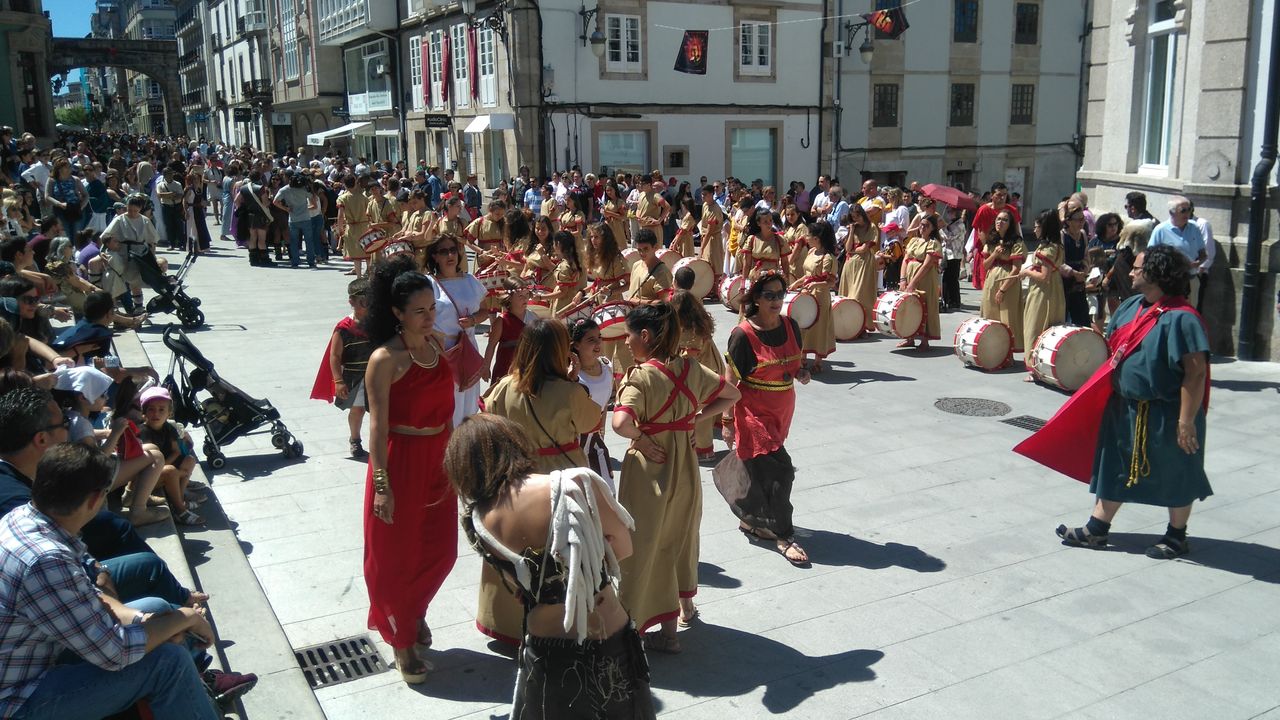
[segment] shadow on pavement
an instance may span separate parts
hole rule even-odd
[[[1236,392],[1260,392],[1266,390],[1272,390],[1280,394],[1280,382],[1268,381],[1236,380],[1211,380],[1211,388]]]
[[[228,457],[226,465],[220,470],[206,469],[206,474],[215,477],[220,475],[236,477],[243,481],[251,480],[267,476],[278,469],[305,461],[307,455],[295,458],[286,458],[279,450],[273,450],[268,452],[254,455],[237,455],[233,457]]]
[[[1196,565],[1250,577],[1263,582],[1280,584],[1280,549],[1254,543],[1198,537],[1191,535],[1189,539],[1191,550],[1189,554],[1174,561],[1186,564]],[[1161,539],[1159,535],[1145,535],[1112,532],[1109,536],[1111,547],[1118,551],[1136,555],[1144,555],[1147,548]]]
[[[424,658],[436,667],[425,683],[409,687],[423,696],[459,702],[492,703],[511,703],[517,666],[508,659],[461,648],[451,648],[440,652],[428,651]]]
[[[889,542],[882,545],[844,534],[821,530],[809,530],[797,528],[796,536],[807,552],[813,564],[832,566],[854,566],[869,569],[882,569],[895,566],[919,572],[938,572],[946,568],[946,562],[929,554],[915,546]]]
[[[885,655],[882,651],[863,649],[852,650],[833,655],[811,657],[772,639],[722,626],[699,623],[689,630],[679,633],[684,653],[672,656],[649,653],[653,687],[700,697],[728,697],[744,695],[758,687],[764,686],[763,705],[770,713],[778,714],[790,711],[818,692],[851,682],[866,682],[875,679],[876,674],[871,667]],[[750,711],[740,717],[753,716]]]
[[[900,348],[894,348],[891,352],[897,355],[908,357],[935,358],[953,354],[955,353],[952,347],[940,345],[932,345],[926,349]]]
[[[742,582],[738,579],[726,575],[724,569],[717,565],[699,561],[698,566],[699,585],[725,589],[737,588],[742,586]]]
[[[916,378],[886,372],[869,370],[864,371],[854,370],[841,370],[829,368],[812,377],[814,382],[825,384],[837,384],[854,386],[871,382],[907,382],[916,381]]]

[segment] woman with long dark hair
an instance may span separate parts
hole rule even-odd
[[[641,632],[658,624],[662,630],[644,636],[646,648],[659,652],[680,653],[676,622],[692,623],[698,614],[692,600],[697,591],[699,534],[702,507],[701,484],[691,436],[699,415],[716,416],[737,401],[739,392],[698,362],[679,356],[680,328],[675,311],[665,302],[635,308],[627,315],[627,344],[638,365],[628,372],[620,388],[612,420],[613,431],[632,442],[623,462],[617,497],[636,520],[633,538],[634,556],[622,562],[621,600],[637,620]]]
[[[370,599],[369,623],[394,650],[397,665],[406,683],[423,683],[430,667],[417,653],[431,646],[432,638],[424,617],[429,605],[457,559],[457,498],[443,471],[443,456],[450,433],[454,401],[452,373],[435,331],[436,299],[432,281],[418,271],[411,258],[404,257],[381,263],[373,273],[364,328],[374,349],[369,359],[364,383],[370,420],[370,453],[364,503],[364,575]]]
[[[1085,281],[1087,277],[1086,254],[1089,239],[1085,230],[1085,211],[1076,199],[1071,199],[1066,202],[1062,211],[1063,226],[1061,236],[1063,255],[1059,270],[1062,276],[1066,315],[1071,324],[1083,327],[1090,327],[1090,320],[1088,302],[1085,291]],[[1028,343],[1035,341],[1031,338],[1026,338]]]
[[[834,320],[832,313],[832,289],[836,283],[838,269],[834,231],[826,221],[818,221],[807,226],[806,242],[808,249],[801,276],[792,283],[789,289],[793,291],[806,292],[813,295],[819,313],[812,327],[802,331],[802,355],[811,354],[815,357],[809,368],[813,372],[820,372],[824,369],[822,361],[835,351],[835,339]]]
[[[619,246],[625,246],[629,243],[628,231],[627,210],[625,199],[621,197],[617,184],[611,181],[606,181],[603,199],[601,206],[601,216],[612,232],[615,242]]]
[[[783,267],[784,276],[789,283],[793,283],[805,276],[804,266],[809,253],[809,245],[807,238],[811,234],[810,225],[806,224],[801,217],[798,209],[792,204],[785,208],[781,213],[783,220],[783,254],[784,258]]]
[[[1034,220],[1034,233],[1039,243],[1032,262],[1013,283],[1019,282],[1021,277],[1028,277],[1030,281],[1023,305],[1023,337],[1029,347],[1047,329],[1064,321],[1066,312],[1066,303],[1063,285],[1063,277],[1060,270],[1064,257],[1060,219],[1055,210],[1045,210]],[[1029,371],[1031,368],[1031,359],[1029,353],[1026,359]],[[1028,377],[1028,381],[1033,381],[1035,377]]]
[[[740,269],[752,281],[763,273],[780,268],[782,259],[781,238],[774,233],[775,221],[774,215],[771,210],[763,209],[756,211],[750,211],[748,222],[745,231],[745,240],[741,242]]]
[[[879,249],[880,234],[878,226],[874,224],[863,205],[854,203],[845,217],[849,221],[848,232],[845,239],[845,262],[840,280],[840,296],[855,299],[863,308],[865,320],[864,329],[870,333],[876,330],[873,311],[877,296],[877,263],[876,256]]]
[[[690,268],[681,268],[675,275],[675,289],[671,302],[679,323],[681,334],[679,346],[680,355],[686,359],[697,360],[702,366],[718,376],[723,376],[725,371],[724,360],[714,341],[715,322],[705,308],[700,298],[695,297],[691,291],[695,280],[694,271]],[[694,447],[700,461],[714,459],[713,441],[714,429],[719,417],[714,415],[701,417],[695,424]]]
[[[676,206],[677,210],[673,215],[679,215],[673,239],[669,247],[683,257],[689,257],[695,254],[693,235],[697,225],[693,198],[685,194]]]
[[[1024,347],[1022,311],[1023,307],[1020,282],[1010,280],[1019,275],[1026,256],[1026,250],[1019,234],[1014,214],[1008,207],[996,213],[992,231],[982,253],[983,279],[980,316],[985,319],[1000,321],[1010,328],[1014,352],[1023,352]]]
[[[577,240],[569,231],[559,230],[552,237],[551,256],[557,263],[551,277],[552,283],[551,292],[542,297],[548,302],[552,315],[558,317],[561,312],[571,307],[581,291],[586,285],[586,276],[577,252]]]
[[[435,329],[444,336],[444,350],[449,351],[463,341],[476,346],[475,327],[490,318],[491,311],[484,306],[487,295],[487,289],[471,274],[460,270],[460,257],[465,247],[455,235],[440,235],[429,249],[427,260],[428,268],[438,287],[438,303]],[[464,387],[455,387],[453,426],[457,427],[465,417],[479,410],[480,384],[478,380]]]
[[[940,319],[940,303],[942,248],[939,228],[940,218],[935,214],[928,214],[923,216],[913,232],[918,235],[909,239],[905,250],[900,287],[902,291],[915,294],[920,298],[924,315],[924,322],[916,334],[901,341],[896,347],[928,349],[930,340],[941,340]]]
[[[511,715],[512,720],[550,720],[562,718],[607,718],[645,720],[655,717],[648,681],[648,668],[635,628],[617,595],[618,561],[631,555],[631,517],[617,502],[600,477],[582,468],[540,474],[530,459],[533,448],[519,426],[504,418],[481,414],[468,419],[455,434],[446,451],[445,465],[455,488],[465,503],[462,525],[472,547],[485,559],[485,566],[515,587],[526,632],[522,637]]]
[[[580,446],[580,437],[591,432],[598,423],[603,408],[595,404],[587,391],[576,379],[576,369],[571,360],[569,334],[562,322],[538,319],[527,325],[522,332],[508,374],[495,382],[483,396],[484,411],[510,419],[520,427],[534,450],[532,466],[541,472],[586,467],[586,458]],[[521,615],[518,601],[506,588],[497,572],[487,566],[482,569],[476,624],[482,633],[509,644],[517,644],[522,636],[520,624]],[[564,233],[571,246],[573,237]]]
[[[740,392],[742,400],[733,406],[732,447],[744,466],[749,483],[747,495],[729,507],[740,520],[740,530],[751,540],[773,543],[786,560],[794,565],[805,566],[809,561],[807,554],[794,540],[790,497],[796,470],[785,447],[795,406],[794,380],[806,384],[810,378],[809,372],[803,368],[799,328],[795,321],[780,314],[787,287],[780,273],[771,272],[763,275],[749,286],[743,296],[744,318],[731,333],[726,354],[734,385]]]

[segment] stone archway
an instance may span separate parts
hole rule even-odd
[[[177,44],[175,40],[140,40],[113,38],[58,38],[54,37],[46,68],[49,76],[63,74],[77,67],[115,67],[145,74],[160,84],[164,98],[166,132],[171,136],[186,134],[185,116],[181,109],[181,89],[179,80]]]

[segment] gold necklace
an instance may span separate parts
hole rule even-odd
[[[439,356],[437,353],[430,363],[425,363],[415,358],[412,351],[406,343],[405,345],[406,351],[413,363],[418,366],[425,369],[431,369],[437,366],[439,361]],[[404,341],[403,335],[401,335],[402,344]]]

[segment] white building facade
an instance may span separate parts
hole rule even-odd
[[[906,8],[910,28],[896,40],[870,34],[875,51],[870,65],[862,61],[855,50],[866,36],[841,37],[850,53],[835,60],[839,79],[836,135],[833,139],[835,161],[829,168],[847,188],[873,177],[883,184],[942,183],[981,193],[1000,180],[1022,196],[1024,223],[1035,210],[1055,205],[1062,196],[1074,191],[1083,119],[1081,112],[1083,44],[1087,38],[1085,0],[945,0]]]
[[[827,92],[822,81],[823,49],[821,29],[826,7],[822,0],[713,4],[619,0],[598,4],[596,16],[585,24],[577,0],[550,0],[542,3],[541,55],[546,166],[554,170],[580,166],[584,172],[661,171],[665,176],[686,179],[736,177],[784,187],[790,179],[810,181],[818,174],[822,111]],[[674,71],[686,30],[708,30],[705,76]],[[597,30],[604,36],[603,51],[597,58],[589,38]]]
[[[307,135],[309,145],[328,145],[355,157],[396,162],[403,158],[402,94],[407,67],[397,62],[399,54],[399,38],[396,33],[403,10],[403,0],[314,0],[319,44],[341,52],[345,101],[330,130]]]
[[[208,45],[210,49],[212,82],[214,97],[211,125],[212,138],[235,145],[251,144],[256,148],[271,149],[270,114],[272,92],[266,49],[268,21],[264,0],[209,0]]]

